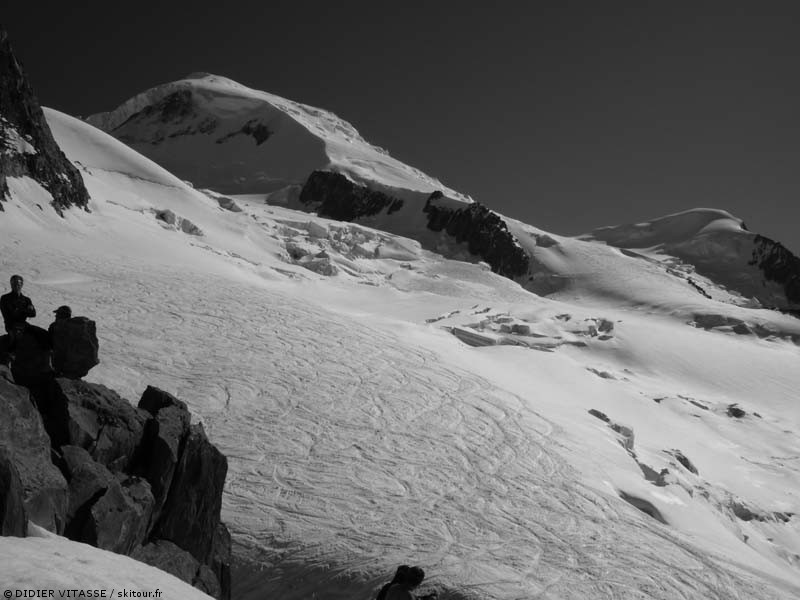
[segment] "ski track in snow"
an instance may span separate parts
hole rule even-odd
[[[26,290],[40,311],[34,323],[47,326],[52,308],[65,303],[97,320],[102,362],[87,379],[110,386],[135,403],[146,384],[156,385],[185,400],[230,462],[222,516],[231,529],[240,566],[235,591],[242,598],[368,598],[399,563],[422,564],[431,577],[425,582],[443,590],[439,598],[610,598],[717,599],[788,598],[779,586],[764,586],[764,579],[698,550],[679,533],[648,518],[621,501],[583,486],[559,452],[559,431],[522,399],[470,373],[449,366],[433,353],[413,346],[387,332],[288,294],[188,270],[181,272],[131,257],[70,256],[27,250],[23,260],[15,256],[13,244],[2,250],[10,264],[27,264]]]

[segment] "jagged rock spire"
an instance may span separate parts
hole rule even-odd
[[[2,202],[8,199],[9,193],[7,177],[28,176],[40,183],[53,197],[52,205],[60,213],[71,206],[87,207],[89,196],[80,174],[76,168],[67,158],[55,142],[40,105],[21,67],[14,54],[6,30],[0,25],[0,211],[4,210]]]

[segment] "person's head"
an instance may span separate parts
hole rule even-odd
[[[413,566],[408,569],[405,576],[405,584],[411,589],[418,587],[421,584],[425,577],[425,574],[423,569],[417,566]]]
[[[54,311],[56,320],[61,320],[70,319],[72,315],[70,306],[62,305]]]
[[[408,565],[400,565],[397,569],[393,579],[391,583],[400,583],[406,580],[407,574],[411,567]]]
[[[21,292],[24,282],[22,276],[16,274],[11,276],[10,283],[12,291],[18,294]]]

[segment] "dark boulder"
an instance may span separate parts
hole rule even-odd
[[[727,407],[726,414],[730,417],[739,419],[745,417],[747,413],[743,409],[739,408],[736,404],[732,404]]]
[[[191,584],[199,568],[199,562],[190,554],[173,543],[165,540],[156,540],[143,546],[135,548],[131,554],[132,558],[160,569],[175,576],[183,581]]]
[[[150,526],[153,504],[153,499],[148,483],[139,477],[127,477],[120,481],[114,480],[104,494],[91,506],[81,536],[81,540],[103,549],[122,554],[128,554],[145,540]]]
[[[54,446],[75,445],[86,449],[93,458],[114,472],[125,470],[140,446],[147,414],[135,408],[115,392],[99,384],[93,384],[78,380],[60,378],[53,381],[46,400],[48,406],[41,407],[45,415],[45,422]]]
[[[0,211],[4,210],[2,203],[9,195],[7,177],[29,176],[43,186],[53,196],[52,204],[59,213],[71,206],[87,207],[89,196],[80,174],[74,165],[69,161],[55,142],[38,101],[20,65],[14,55],[6,32],[0,28],[0,115],[4,117],[0,121]]]
[[[0,446],[0,536],[6,536],[25,537],[27,533],[27,516],[24,504],[24,490],[22,481],[11,454],[5,447]]]
[[[50,442],[39,414],[30,399],[28,390],[0,378],[0,440],[11,456],[23,484],[25,508],[29,519],[38,525],[53,532],[62,533],[64,528],[67,506],[67,483],[57,468],[52,464],[50,456]]]
[[[65,530],[65,536],[71,539],[81,539],[91,507],[108,489],[116,480],[113,474],[105,467],[93,459],[85,449],[77,446],[63,446],[61,449],[63,465],[63,471],[69,484],[69,499],[67,513],[67,524]]]
[[[153,416],[145,425],[143,439],[134,470],[147,479],[150,484],[155,501],[154,514],[157,518],[166,499],[178,461],[181,447],[189,431],[191,417],[185,403],[164,391],[148,386],[139,402],[139,408],[145,410]]]
[[[300,194],[299,201],[320,216],[343,221],[353,221],[363,217],[375,215],[385,210],[390,214],[402,208],[403,203],[402,199],[392,197],[382,192],[370,190],[365,186],[356,184],[340,173],[325,171],[314,171],[308,178]]]
[[[135,549],[131,555],[134,559],[158,568],[199,589],[205,593],[220,600],[225,600],[220,584],[207,566],[203,565],[189,553],[170,542],[165,540],[157,540],[144,546]]]
[[[208,440],[201,423],[191,427],[176,469],[167,499],[156,527],[153,532],[153,537],[169,540],[189,552],[202,564],[208,564],[213,552],[213,544],[220,518],[222,494],[227,470],[227,458]]]
[[[52,344],[52,367],[58,377],[65,377],[71,379],[77,379],[85,376],[91,368],[99,364],[99,344],[96,333],[96,325],[94,321],[87,318],[78,316],[67,319],[56,320],[50,327],[50,332]]]

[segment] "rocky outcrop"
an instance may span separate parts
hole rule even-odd
[[[51,462],[50,441],[46,433],[40,416],[30,399],[28,389],[13,384],[4,379],[0,379],[0,443],[10,455],[17,470],[23,486],[23,496],[25,509],[29,519],[41,526],[55,533],[62,533],[64,529],[68,502],[67,483],[61,473]]]
[[[120,481],[115,479],[100,498],[89,508],[87,518],[80,536],[81,540],[103,549],[122,554],[130,554],[134,549],[145,541],[150,529],[153,505],[153,497],[148,483],[139,477],[123,477]]]
[[[24,490],[21,478],[10,452],[0,445],[0,536],[7,536],[25,537],[27,533],[27,516],[24,504]]]
[[[800,259],[781,244],[763,236],[756,235],[754,241],[754,247],[749,264],[757,266],[763,273],[765,279],[777,283],[783,288],[788,304],[786,310],[800,317]]]
[[[166,392],[148,386],[136,408],[107,387],[78,380],[52,377],[47,385],[37,386],[36,405],[30,399],[28,389],[0,377],[0,409],[6,418],[0,420],[0,509],[4,531],[18,531],[20,501],[29,520],[72,539],[118,553],[147,556],[156,567],[165,564],[184,565],[173,574],[184,573],[184,580],[222,600],[230,598],[231,539],[220,517],[222,495],[228,461],[207,438],[201,424],[190,426],[191,417],[186,404]],[[10,457],[5,463],[3,451]]]
[[[78,446],[67,445],[61,447],[62,461],[62,470],[69,483],[69,500],[67,512],[67,526],[65,530],[65,535],[73,539],[79,538],[83,532],[88,515],[88,511],[95,502],[105,493],[115,480],[114,476],[106,467],[96,462],[86,450]]]
[[[57,376],[72,379],[78,379],[86,376],[91,369],[99,363],[99,344],[96,332],[96,325],[94,321],[85,317],[78,316],[67,319],[60,319],[55,321],[50,328],[52,349],[52,366]]]
[[[154,518],[157,519],[166,500],[177,467],[181,449],[189,432],[190,424],[190,415],[185,403],[154,387],[148,386],[139,402],[139,408],[148,412],[151,416],[145,426],[143,442],[134,471],[149,480],[154,498]]]
[[[164,540],[158,540],[150,544],[139,548],[132,554],[133,558],[156,567],[185,581],[211,596],[225,600],[230,597],[223,594],[223,585],[208,566],[200,564],[191,554],[183,550],[171,542]],[[230,586],[228,581],[227,590]]]
[[[403,207],[403,199],[395,198],[381,192],[371,190],[364,186],[356,184],[342,174],[326,171],[314,171],[308,178],[300,194],[299,201],[309,209],[317,212],[320,216],[343,221],[353,221],[363,217],[376,215],[386,210],[387,214],[391,214]]]
[[[190,235],[201,236],[203,235],[203,231],[189,220],[179,216],[169,209],[155,210],[155,216],[157,220],[173,229],[181,231]]]
[[[87,450],[94,460],[115,472],[125,470],[141,444],[145,424],[148,418],[145,412],[134,407],[115,392],[101,385],[88,383],[81,380],[59,378],[52,381],[47,397],[39,403],[43,410],[46,427],[55,448],[67,445],[78,446]]]
[[[208,440],[201,424],[192,425],[176,468],[168,496],[154,531],[156,537],[169,540],[188,551],[201,563],[206,564],[211,560],[220,517],[222,490],[227,472],[227,459]]]
[[[71,206],[87,207],[89,196],[79,172],[63,153],[54,140],[39,103],[19,63],[14,56],[7,34],[4,30],[0,30],[0,211],[2,211],[2,200],[7,199],[9,192],[7,177],[31,177],[44,187],[53,196],[52,204],[59,213]]]
[[[148,144],[157,145],[163,143],[166,139],[196,134],[209,134],[215,131],[219,125],[218,120],[210,116],[198,116],[191,89],[180,89],[166,96],[154,104],[148,105],[132,115],[125,121],[109,132],[126,144]],[[142,136],[141,131],[147,131],[146,135]]]
[[[433,231],[444,231],[458,242],[467,244],[470,253],[480,257],[488,263],[494,272],[512,279],[527,274],[529,266],[529,257],[513,235],[509,232],[506,224],[499,215],[480,203],[474,202],[461,208],[454,208],[436,204],[444,196],[439,192],[433,192],[423,208],[428,217],[427,227]]]
[[[467,204],[459,203],[457,208],[439,202],[443,197],[442,192],[433,192],[422,209],[427,217],[427,229],[436,232],[444,232],[460,243],[466,243],[471,254],[487,262],[494,272],[513,279],[526,274],[529,269],[530,258],[499,215],[478,202]],[[403,200],[355,183],[342,174],[325,171],[315,171],[308,178],[300,194],[299,200],[307,209],[316,211],[319,216],[348,222],[384,213],[390,215],[404,207]]]

